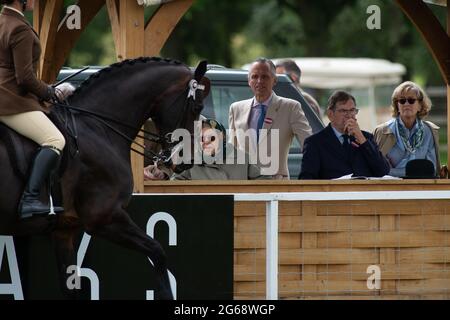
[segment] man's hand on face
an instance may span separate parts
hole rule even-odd
[[[346,121],[345,126],[344,132],[351,136],[353,136],[358,144],[363,144],[367,140],[362,133],[358,124],[356,118],[351,118]]]

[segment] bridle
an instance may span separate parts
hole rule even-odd
[[[70,105],[67,100],[63,101],[53,101],[52,103],[54,106],[62,108],[65,112],[65,117],[60,119],[65,125],[68,134],[74,139],[77,150],[76,153],[79,152],[77,143],[78,135],[75,114],[82,114],[87,115],[101,123],[126,141],[130,143],[132,151],[155,163],[160,163],[165,164],[170,163],[173,154],[171,154],[172,150],[180,141],[173,141],[171,132],[164,135],[160,135],[134,126],[113,118],[82,108]],[[191,79],[186,89],[181,92],[169,106],[168,108],[172,107],[185,95],[185,101],[183,105],[183,111],[177,121],[175,128],[180,128],[182,124],[184,129],[186,126],[188,112],[193,112],[196,104],[196,94],[198,90],[204,91],[205,85],[200,85],[196,79]],[[137,142],[131,137],[112,125],[111,123],[118,125],[125,128],[131,129],[138,132],[136,137],[141,138],[145,141],[153,142],[167,148],[162,150],[158,153],[148,150],[152,157],[145,155],[145,145]],[[132,147],[135,144],[144,150],[144,153]]]

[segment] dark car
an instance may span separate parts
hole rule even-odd
[[[206,75],[211,81],[211,92],[205,100],[205,106],[202,114],[207,117],[216,119],[228,129],[228,123],[229,107],[232,103],[237,101],[251,98],[253,95],[248,85],[248,71],[229,69],[218,66],[210,66]],[[284,75],[278,75],[277,83],[274,89],[275,93],[280,96],[290,98],[299,101],[314,133],[318,132],[324,128],[324,124],[309,105],[288,76]],[[294,139],[290,149],[288,160],[288,165],[291,178],[295,179],[299,176],[302,156],[298,142]],[[78,86],[91,75],[99,70],[102,67],[91,67],[91,68],[77,75],[69,80],[74,86]],[[78,71],[78,69],[63,68],[57,78],[60,80]]]

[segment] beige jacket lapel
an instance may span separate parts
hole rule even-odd
[[[389,151],[395,146],[396,142],[395,136],[394,135],[391,129],[387,126],[385,126],[382,130],[380,138],[378,145],[381,146],[380,150],[384,157],[385,156],[386,156]]]
[[[253,99],[249,99],[251,100],[246,101],[246,103],[243,103],[241,107],[242,107],[242,118],[241,118],[244,122],[243,124],[242,122],[242,127],[244,130],[248,130],[249,126],[248,126],[250,115]]]

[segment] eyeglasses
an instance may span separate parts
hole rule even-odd
[[[397,99],[397,102],[402,105],[406,104],[407,101],[409,105],[410,103],[411,105],[415,103],[416,101],[420,101],[419,99],[411,98],[400,98],[402,99]]]
[[[202,136],[202,143],[204,144],[208,144],[214,142],[216,138],[215,136]]]
[[[350,115],[354,115],[358,114],[359,110],[360,109],[354,108],[352,109],[347,109],[349,110],[343,109],[336,110],[336,112],[339,112],[341,114]]]

